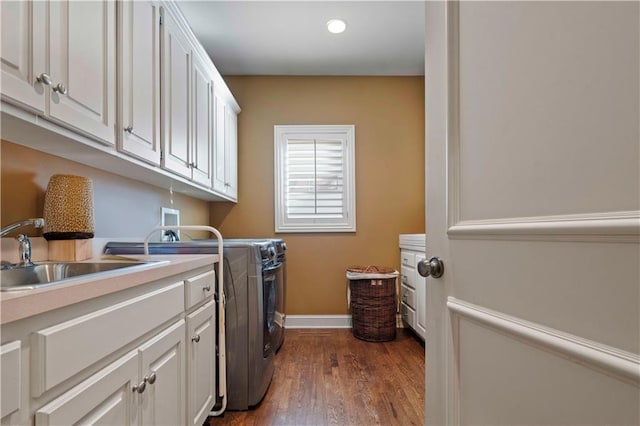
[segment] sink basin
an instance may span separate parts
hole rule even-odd
[[[138,262],[131,261],[127,262],[62,262],[40,263],[31,266],[0,270],[0,291],[18,290],[38,288],[47,285],[57,284],[89,275],[104,274],[125,268],[132,269],[137,269],[147,267],[162,262]]]

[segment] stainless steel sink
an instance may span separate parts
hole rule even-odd
[[[90,275],[102,275],[125,268],[132,269],[139,269],[166,262],[141,262],[129,261],[127,262],[53,262],[39,263],[32,266],[20,267],[9,269],[0,270],[0,291],[20,290],[38,288],[43,286],[61,283]]]

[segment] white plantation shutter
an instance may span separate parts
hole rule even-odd
[[[355,232],[354,155],[354,126],[275,126],[275,134],[276,220],[276,232]]]

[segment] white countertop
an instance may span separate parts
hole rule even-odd
[[[166,262],[131,271],[126,268],[111,271],[107,274],[92,274],[63,283],[27,290],[4,291],[0,292],[0,324],[4,324],[94,298],[152,282],[164,278],[218,262],[218,255],[128,255],[123,257],[141,261],[166,261]],[[102,256],[90,259],[83,262],[104,262],[122,260],[121,256]]]

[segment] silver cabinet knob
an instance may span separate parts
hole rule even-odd
[[[67,93],[67,89],[65,85],[61,83],[58,83],[57,85],[53,87],[53,91],[56,92],[60,93],[62,95],[66,95]]]
[[[434,278],[438,278],[442,276],[444,272],[444,266],[442,260],[439,258],[434,256],[427,260],[423,259],[420,260],[417,266],[419,274],[423,277],[431,276]]]
[[[147,376],[141,382],[136,385],[135,384],[132,388],[132,392],[143,393],[146,387]]]
[[[200,335],[196,334],[197,335],[194,335],[191,339],[193,342],[198,343],[200,340]]]
[[[152,371],[150,375],[148,377],[147,382],[152,385],[153,384],[154,384],[157,378],[156,373],[155,371]]]
[[[43,84],[48,86],[52,84],[52,81],[50,76],[46,73],[41,73],[40,75],[36,77],[36,81]]]
[[[131,134],[133,130],[133,127],[131,126],[129,126],[124,128],[124,132]]]

